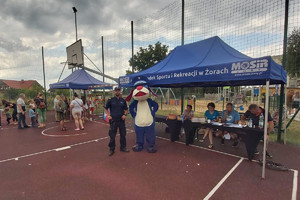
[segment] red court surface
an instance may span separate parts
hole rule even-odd
[[[164,126],[157,125],[158,138],[157,143],[158,153],[150,154],[145,151],[137,153],[133,152],[125,153],[119,151],[117,146],[115,156],[108,157],[108,125],[99,120],[95,122],[87,122],[84,131],[75,132],[73,123],[67,123],[68,132],[60,132],[57,123],[48,123],[46,129],[31,128],[18,131],[15,126],[8,126],[4,125],[0,131],[0,200],[10,199],[14,200],[23,199],[33,200],[38,199],[125,199],[205,199],[291,199],[295,200],[299,195],[299,190],[296,198],[298,180],[296,175],[298,171],[289,171],[285,172],[266,170],[266,180],[261,180],[261,167],[255,162],[250,162],[242,157],[246,154],[242,143],[239,149],[232,150],[231,145],[220,146],[216,145],[215,152],[206,149],[206,144],[198,146],[186,146],[181,143],[173,143],[166,139],[167,135],[163,132]],[[300,152],[299,147],[289,146],[278,144],[269,145],[274,155],[274,161],[282,163],[296,170],[300,169]],[[132,130],[132,123],[128,120],[127,143],[129,148],[135,144],[135,134]],[[222,150],[229,155],[223,155]]]

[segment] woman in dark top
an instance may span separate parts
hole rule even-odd
[[[17,105],[14,103],[9,102],[3,99],[2,102],[2,103],[5,109],[6,108],[12,108],[13,110],[12,116],[14,124],[17,124],[18,123],[17,112]]]
[[[66,117],[65,122],[68,120],[70,120],[70,111],[69,102],[67,98],[65,96],[64,101],[65,103],[67,108],[66,113]]]
[[[43,128],[46,127],[46,106],[45,101],[43,97],[43,94],[40,93],[37,99],[36,97],[34,100],[37,108],[37,112],[39,117],[40,124],[39,128]]]

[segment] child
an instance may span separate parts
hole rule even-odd
[[[34,100],[30,100],[29,102],[29,106],[32,106],[32,110],[36,113],[36,106]],[[38,120],[36,114],[35,115],[36,121],[36,125],[38,125]]]
[[[30,105],[29,108],[30,108],[29,111],[29,116],[31,119],[31,123],[32,127],[37,127],[36,119],[36,115],[34,114],[36,114],[34,110],[33,109],[33,105]]]
[[[12,117],[10,111],[9,113],[9,108],[5,108],[5,112],[7,120],[7,125],[11,124],[10,123],[10,121]]]

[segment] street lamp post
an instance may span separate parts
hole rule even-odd
[[[75,24],[76,38],[76,42],[77,40],[77,16],[76,18],[77,9],[74,7],[71,8],[73,9],[75,16]]]

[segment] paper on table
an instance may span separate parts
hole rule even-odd
[[[228,128],[229,127],[242,128],[242,125],[236,124],[227,124]]]
[[[221,126],[223,124],[219,122],[212,122],[212,126],[213,125]]]
[[[228,140],[230,140],[230,134],[228,133],[224,135],[224,138]]]

